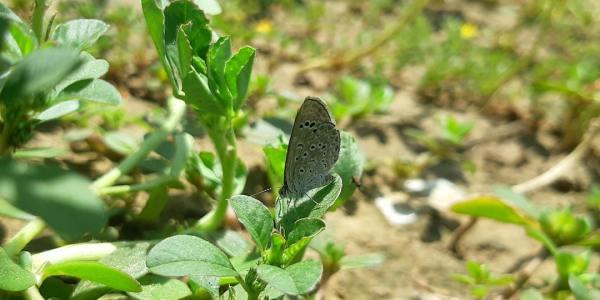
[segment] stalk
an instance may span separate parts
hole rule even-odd
[[[101,190],[113,184],[123,175],[128,173],[153,150],[160,145],[175,128],[179,123],[185,111],[186,106],[184,101],[174,98],[168,99],[169,117],[158,130],[153,133],[150,137],[143,142],[139,150],[129,156],[116,167],[99,178],[92,184],[92,188],[97,192],[101,194]]]
[[[32,270],[36,271],[44,265],[70,261],[79,261],[83,260],[87,261],[92,260],[94,261],[102,258],[110,254],[118,248],[113,243],[83,243],[81,244],[74,244],[46,251],[32,255]]]
[[[13,256],[18,254],[27,244],[45,229],[46,225],[44,221],[40,218],[36,218],[29,222],[7,242],[5,244],[3,247],[6,252],[9,256]]]
[[[222,190],[215,208],[199,220],[190,230],[193,231],[204,232],[216,230],[223,222],[227,210],[229,197],[230,199],[233,194],[235,173],[237,160],[237,150],[235,134],[232,126],[230,124],[225,136],[218,135],[212,135],[217,153],[222,166]]]

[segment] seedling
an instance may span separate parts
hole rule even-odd
[[[332,102],[331,106],[334,117],[341,123],[345,123],[349,121],[354,121],[374,113],[381,113],[394,101],[394,93],[391,87],[385,84],[374,83],[347,76],[337,81],[336,86],[336,101]]]
[[[513,277],[509,275],[493,275],[489,269],[483,264],[479,264],[472,261],[466,262],[467,274],[454,274],[453,279],[468,286],[469,286],[471,295],[475,298],[479,299],[483,299],[487,297],[492,289],[509,285],[514,281]]]
[[[569,208],[561,209],[541,209],[530,203],[528,199],[507,189],[496,189],[497,196],[480,196],[453,205],[452,210],[457,213],[486,218],[504,223],[514,224],[523,227],[529,236],[538,241],[544,246],[531,262],[537,266],[546,259],[549,255],[553,255],[556,264],[558,276],[552,287],[552,293],[556,295],[567,295],[571,293],[576,294],[587,289],[583,283],[589,282],[589,278],[596,278],[596,273],[587,273],[590,256],[590,251],[585,251],[580,254],[574,254],[563,247],[576,245],[588,247],[597,247],[598,237],[593,231],[592,224],[587,216],[577,216]],[[512,295],[522,288],[537,267],[528,266],[528,272],[520,273],[516,279],[517,285],[513,288],[507,288],[502,292],[505,297]]]

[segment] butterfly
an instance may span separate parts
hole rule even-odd
[[[324,102],[316,97],[306,97],[296,116],[289,141],[284,172],[284,183],[280,191],[280,196],[287,196],[292,195],[301,197],[311,190],[326,185],[334,179],[330,172],[338,159],[340,148],[340,134]]]

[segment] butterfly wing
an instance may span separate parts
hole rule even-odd
[[[340,135],[328,111],[326,106],[320,99],[312,97],[307,97],[299,110],[294,123],[288,146],[284,176],[284,186],[281,191],[297,194],[303,194],[312,189],[328,183],[331,179],[329,172],[337,161],[339,155],[340,141]]]

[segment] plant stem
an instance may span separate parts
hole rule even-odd
[[[501,292],[501,299],[509,299],[515,295],[525,284],[531,277],[535,272],[541,265],[551,254],[547,249],[543,248],[539,253],[530,260],[516,276],[515,282],[513,286],[507,288]]]
[[[461,225],[455,232],[452,237],[450,244],[449,243],[448,249],[457,257],[462,259],[463,257],[459,247],[460,242],[468,231],[477,223],[478,219],[478,218],[474,217],[470,217],[469,221],[465,224]]]
[[[148,190],[162,185],[168,182],[173,180],[174,178],[168,175],[163,175],[163,176],[137,184],[131,185],[121,185],[105,187],[98,190],[98,195],[115,195]]]
[[[36,285],[29,287],[28,289],[23,292],[23,298],[27,300],[44,300],[43,296],[40,293]]]
[[[415,19],[423,10],[430,0],[416,0],[409,3],[395,23],[389,27],[380,34],[371,42],[365,46],[353,51],[346,55],[342,55],[338,54],[324,59],[316,59],[308,62],[302,66],[300,68],[299,72],[305,72],[312,69],[327,68],[341,68],[341,67],[354,64],[360,60],[360,59],[373,53],[390,40],[399,32],[405,29],[407,25]]]
[[[234,188],[234,183],[237,160],[237,151],[235,134],[232,126],[230,124],[228,129],[224,136],[215,135],[213,139],[222,167],[222,190],[216,207],[197,222],[191,229],[192,231],[205,232],[216,230],[223,222],[228,206],[228,199],[232,196]]]
[[[98,260],[110,254],[118,248],[111,243],[83,243],[81,244],[74,244],[46,251],[32,255],[32,270],[35,272],[48,263],[52,264],[61,262],[85,260]]]
[[[185,111],[186,106],[184,101],[172,97],[168,100],[169,116],[167,119],[158,130],[151,134],[151,136],[142,143],[139,150],[126,158],[116,167],[96,180],[92,185],[92,188],[99,194],[100,190],[113,184],[123,175],[129,172],[143,159],[153,150],[160,145],[175,128],[179,123]]]
[[[29,222],[18,232],[8,241],[5,243],[3,247],[8,255],[11,256],[17,255],[29,242],[45,229],[46,225],[43,220],[39,218],[35,218],[35,219]]]

